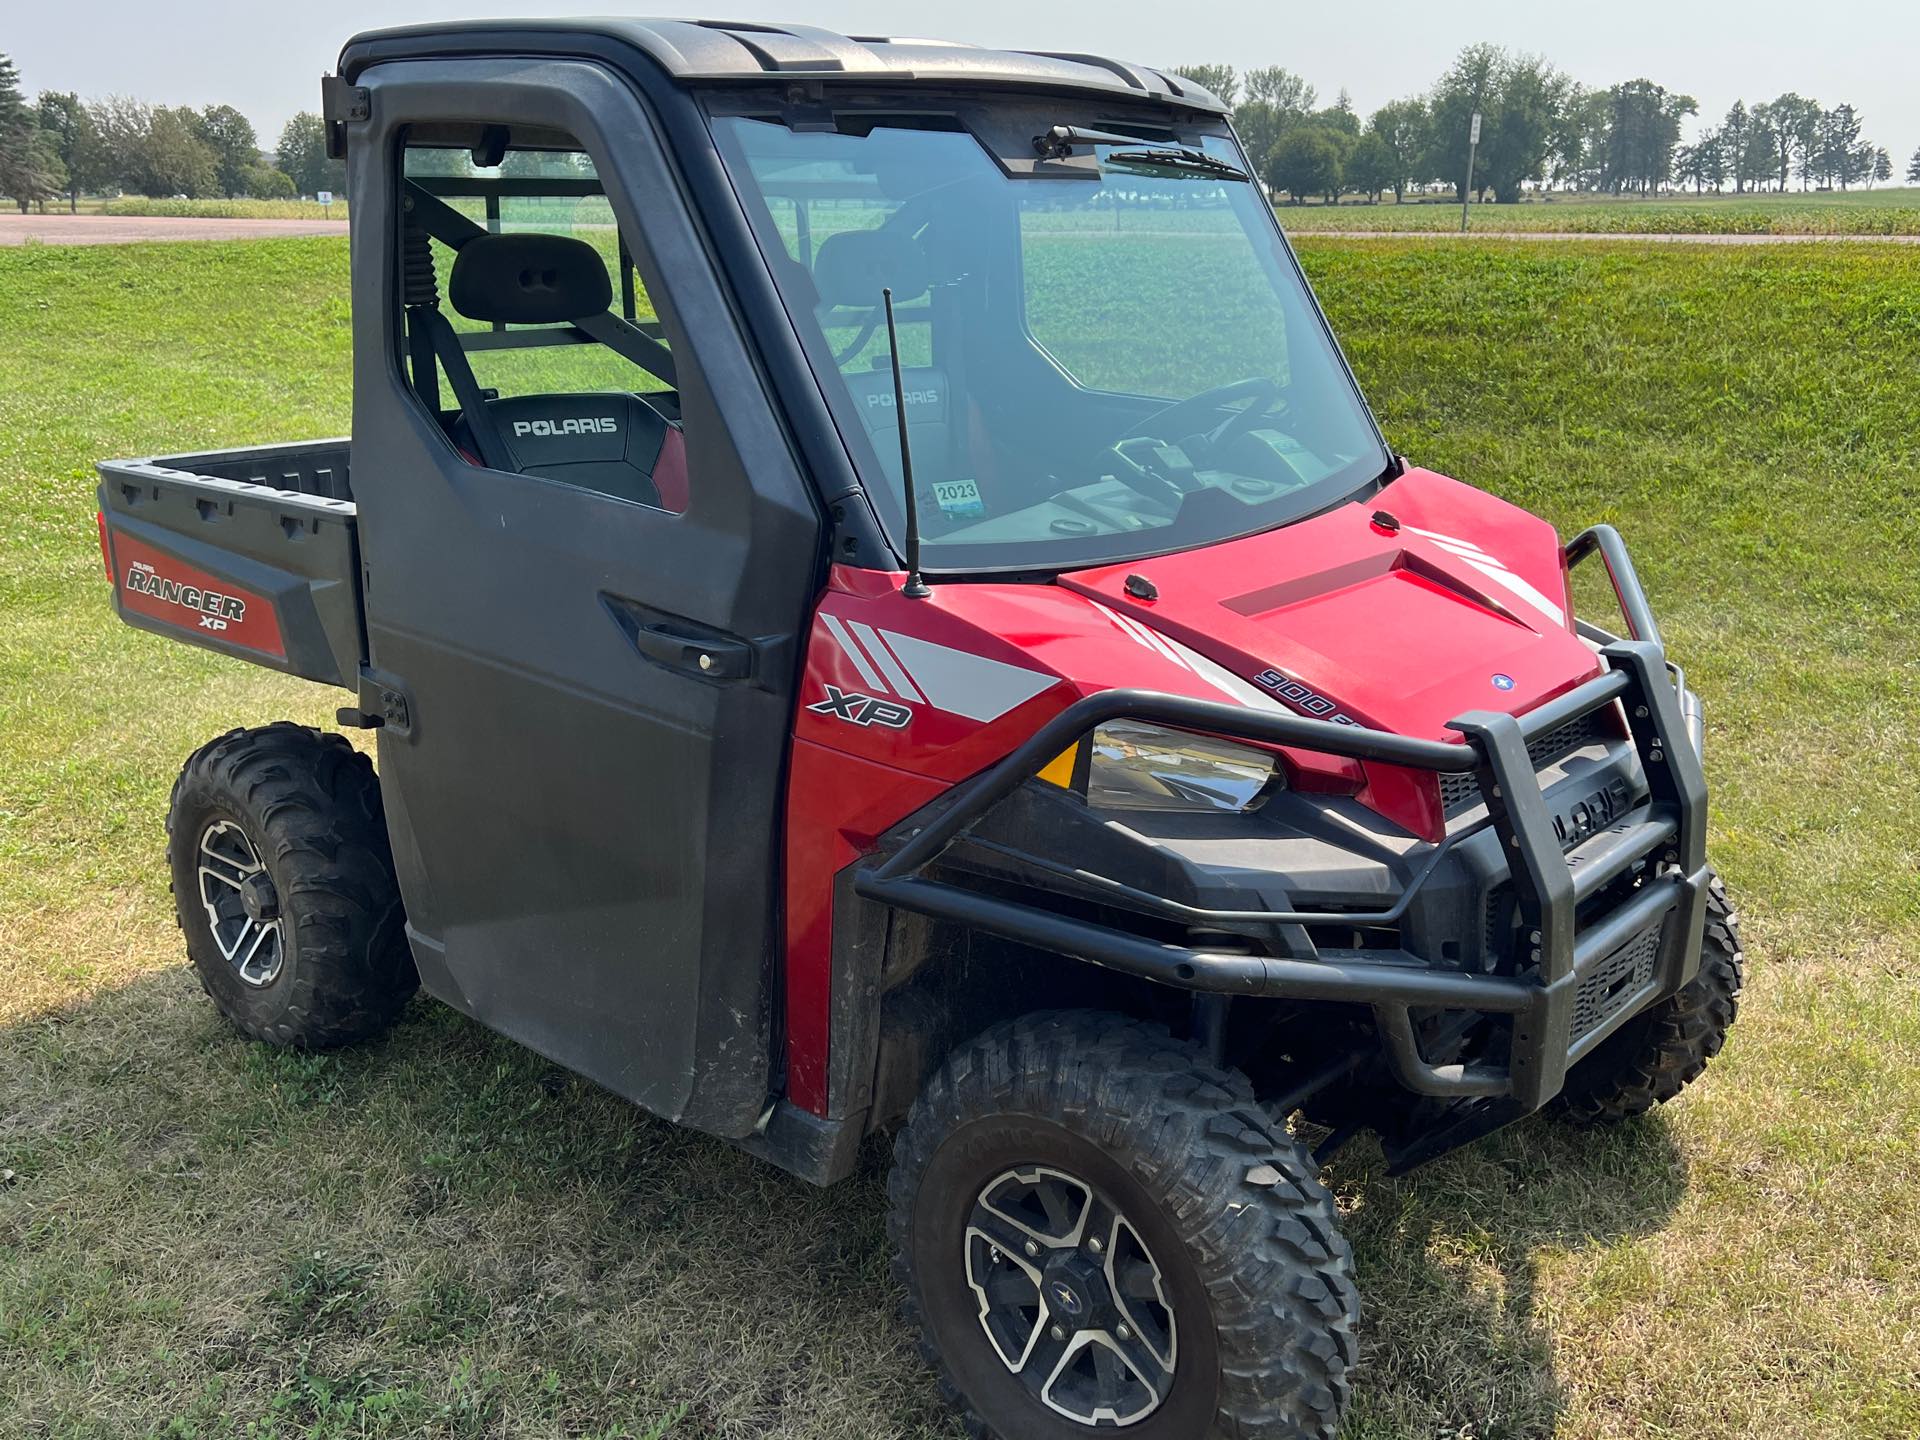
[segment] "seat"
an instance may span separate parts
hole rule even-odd
[[[686,506],[685,449],[678,421],[635,393],[590,392],[494,397],[480,389],[453,327],[436,308],[420,316],[461,408],[449,432],[462,454],[488,467],[555,480],[642,504],[678,510]],[[489,323],[540,325],[573,323],[654,373],[672,374],[664,346],[610,315],[611,284],[601,255],[585,242],[551,233],[473,235],[458,248],[448,283],[448,303],[463,317]]]
[[[512,462],[501,468],[570,484],[638,503],[679,511],[685,508],[684,446],[679,427],[637,394],[589,392],[500,398],[483,401],[483,407]],[[453,427],[455,443],[465,453],[476,454],[473,429],[463,415]]]
[[[860,324],[853,352],[857,352],[883,320],[882,290],[891,288],[896,310],[929,293],[930,269],[919,241],[903,230],[885,226],[875,229],[837,232],[821,240],[811,274],[824,324]],[[925,485],[974,478],[964,426],[957,421],[951,378],[942,367],[902,366],[908,433],[917,481]],[[897,484],[902,476],[891,366],[883,359],[871,369],[842,368],[843,377],[877,456],[890,479]]]

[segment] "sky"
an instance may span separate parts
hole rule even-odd
[[[1030,0],[967,0],[963,5],[917,0],[737,0],[714,7],[664,2],[664,13],[809,23],[847,33],[935,36],[1006,48],[1090,51],[1158,66],[1221,60],[1242,69],[1277,63],[1305,76],[1328,104],[1344,85],[1362,115],[1387,100],[1425,90],[1463,44],[1484,40],[1543,55],[1576,79],[1595,88],[1642,76],[1698,99],[1702,124],[1715,123],[1735,99],[1762,100],[1791,89],[1830,106],[1850,100],[1864,119],[1863,137],[1884,146],[1902,163],[1920,147],[1920,86],[1913,83],[1910,60],[1920,48],[1920,5],[1911,0],[1612,0],[1574,5],[1563,0],[1375,0],[1375,4],[1229,0],[1175,6],[1142,0],[1036,5]],[[86,96],[122,93],[165,104],[231,103],[248,115],[268,148],[291,113],[318,107],[318,76],[332,67],[342,41],[357,30],[411,21],[496,15],[603,13],[605,6],[520,0],[331,0],[325,3],[254,0],[17,0],[0,13],[0,50],[14,57],[28,90],[75,90]]]

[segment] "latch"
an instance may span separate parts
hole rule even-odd
[[[326,135],[326,152],[330,159],[344,159],[347,152],[346,126],[350,123],[366,122],[371,116],[371,97],[369,88],[351,85],[338,75],[324,75],[322,79],[322,113]]]

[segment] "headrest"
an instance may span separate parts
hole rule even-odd
[[[813,279],[823,304],[868,309],[882,305],[882,288],[891,287],[896,305],[907,302],[926,292],[929,285],[928,265],[922,247],[908,234],[884,228],[837,232],[821,241],[813,266]]]
[[[457,252],[448,283],[448,299],[454,309],[467,318],[492,323],[535,324],[558,323],[601,313],[611,307],[611,284],[604,260],[590,244],[570,237],[541,233],[483,235],[469,240]]]

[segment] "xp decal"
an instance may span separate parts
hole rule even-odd
[[[909,706],[859,693],[848,693],[831,684],[826,684],[826,698],[806,707],[811,712],[830,715],[858,726],[878,725],[895,729],[903,728],[911,721],[913,712]]]

